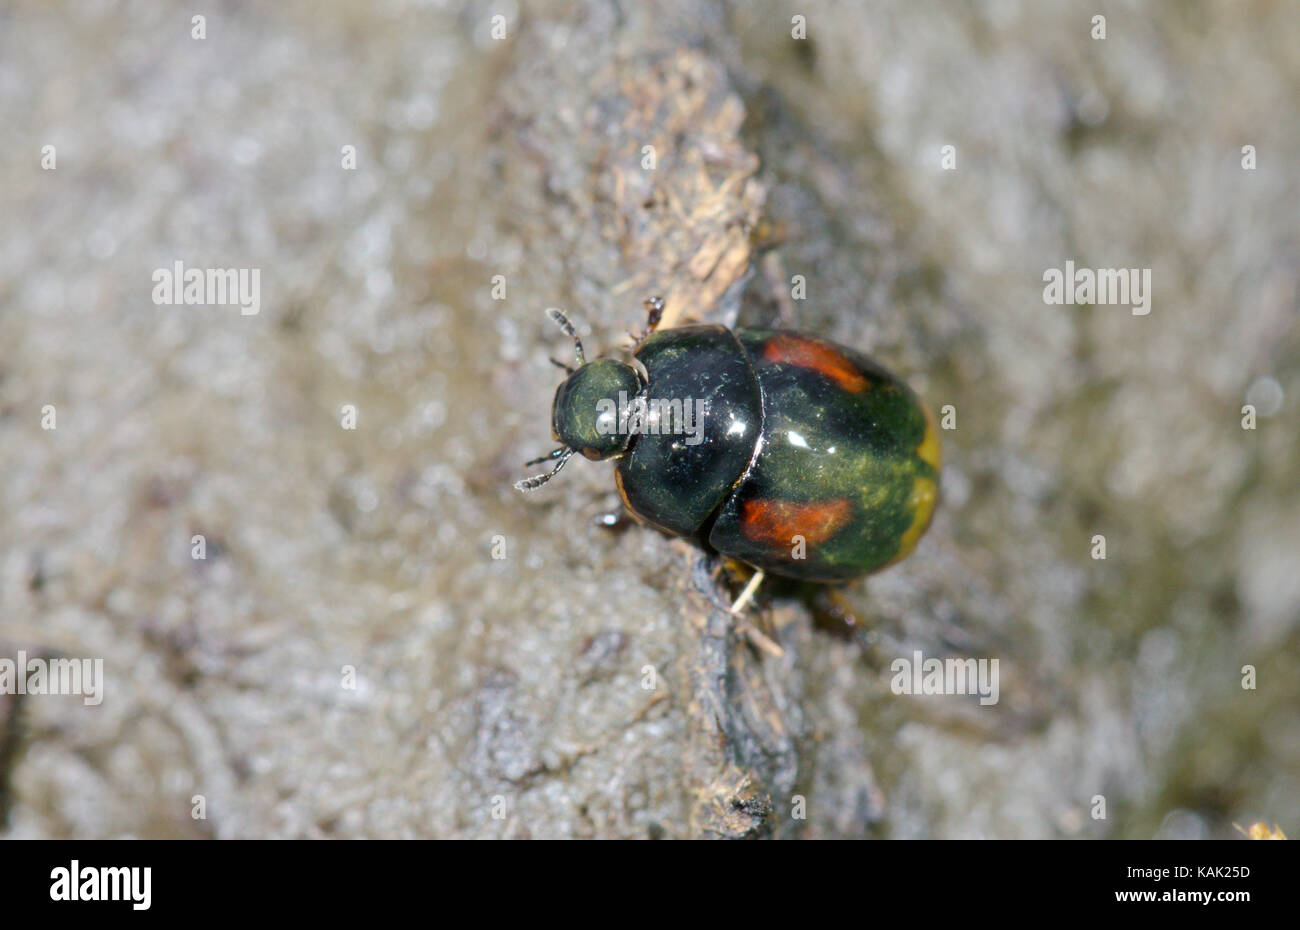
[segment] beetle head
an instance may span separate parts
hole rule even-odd
[[[631,435],[619,429],[618,410],[639,394],[642,382],[633,366],[611,358],[600,358],[573,371],[559,386],[555,395],[552,414],[552,427],[555,438],[566,446],[593,460],[600,460],[623,454],[630,444]]]
[[[551,308],[547,315],[574,340],[577,367],[572,367],[552,359],[554,363],[565,369],[568,375],[556,390],[552,412],[552,433],[562,446],[549,454],[525,464],[531,465],[546,461],[556,461],[552,471],[516,482],[517,489],[527,491],[539,487],[554,477],[573,454],[579,452],[589,459],[600,460],[620,455],[627,451],[633,437],[624,430],[620,430],[618,409],[641,392],[645,382],[634,366],[607,356],[587,363],[581,342],[569,320],[560,310]]]

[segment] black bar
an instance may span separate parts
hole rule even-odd
[[[606,894],[614,915],[646,907],[662,915],[663,902],[685,895],[725,898],[733,893],[755,905],[768,896],[846,895],[864,917],[908,903],[958,914],[963,906],[1049,909],[1056,914],[1135,910],[1183,915],[1194,910],[1233,920],[1255,906],[1291,908],[1296,859],[1289,842],[1203,841],[1199,842],[942,842],[758,844],[622,843],[615,849],[593,843],[400,842],[294,842],[78,841],[11,842],[0,845],[0,884],[7,919],[29,912],[60,913],[217,917],[274,914],[336,918],[342,913],[392,907],[428,908],[434,901],[477,901],[497,920],[503,908],[551,908],[566,900],[580,901],[584,911]],[[118,882],[119,901],[53,900],[54,894],[67,898],[75,859],[79,893]],[[143,909],[143,871],[132,873],[141,883],[127,885],[124,872],[103,873],[101,867],[148,869],[148,907]]]

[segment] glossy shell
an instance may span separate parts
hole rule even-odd
[[[793,332],[742,330],[738,334],[754,365],[762,393],[764,421],[757,456],[722,506],[707,539],[718,551],[774,573],[818,581],[842,581],[875,571],[909,554],[928,525],[937,499],[939,443],[934,423],[910,388],[861,354],[836,344]]]
[[[674,328],[651,336],[635,354],[647,370],[649,398],[703,403],[705,411],[701,442],[691,446],[683,434],[637,436],[629,454],[618,463],[616,475],[619,491],[629,509],[643,520],[676,535],[695,536],[727,497],[751,462],[762,419],[761,395],[754,369],[736,334],[721,325],[698,325]]]
[[[937,499],[939,440],[932,418],[904,383],[855,350],[792,331],[731,330],[718,326],[689,326],[656,333],[635,353],[647,369],[650,397],[704,399],[706,406],[702,442],[690,447],[681,435],[639,435],[615,472],[620,493],[629,509],[641,519],[676,535],[704,537],[717,551],[776,574],[813,581],[842,582],[882,568],[909,554],[928,525]]]

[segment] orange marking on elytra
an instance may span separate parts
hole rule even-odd
[[[816,545],[828,539],[846,525],[852,517],[853,507],[848,499],[841,498],[818,502],[800,502],[770,499],[745,500],[741,506],[741,530],[747,538],[770,546],[783,548],[793,545],[795,536],[802,536],[809,545]]]
[[[764,359],[771,362],[788,364],[813,370],[833,380],[842,388],[852,393],[859,393],[868,387],[869,381],[850,360],[829,346],[806,338],[786,335],[774,335],[767,340],[763,354]]]

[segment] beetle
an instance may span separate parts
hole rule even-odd
[[[559,309],[547,313],[574,341],[577,367],[551,359],[568,373],[557,389],[552,407],[552,432],[562,446],[526,465],[554,461],[552,470],[515,484],[522,491],[538,488],[555,476],[574,453],[593,460],[616,459],[615,480],[622,501],[635,518],[673,535],[701,539],[718,552],[758,570],[740,601],[746,600],[766,572],[807,581],[839,584],[882,569],[909,555],[929,525],[937,500],[941,448],[933,416],[904,382],[853,349],[797,331],[691,324],[656,331],[664,301],[650,298],[647,325],[625,360],[607,355],[588,362],[575,328]]]

